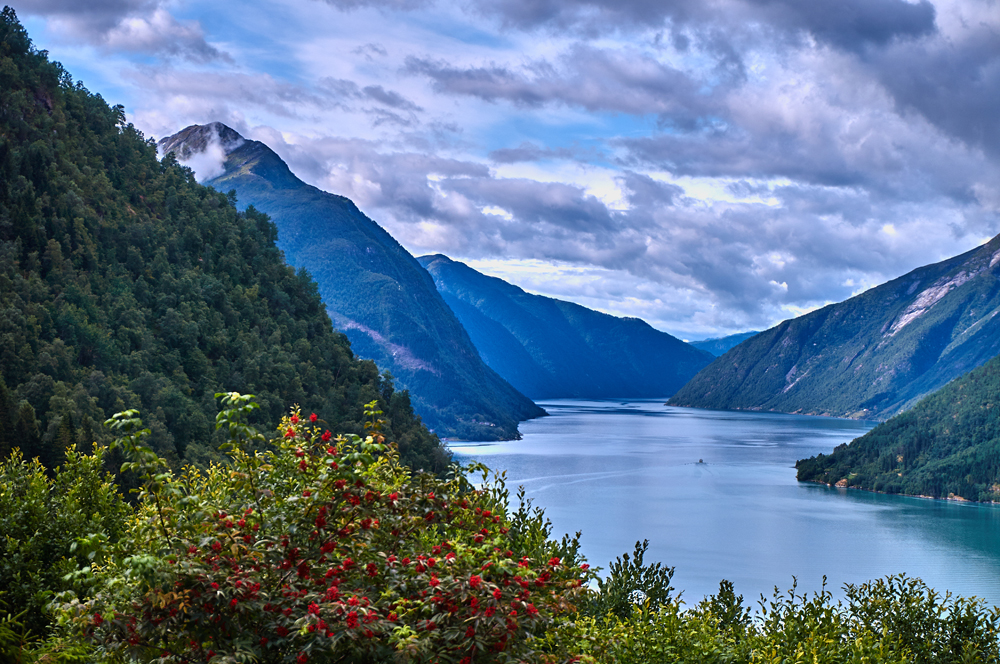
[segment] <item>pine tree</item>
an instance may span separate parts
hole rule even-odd
[[[14,418],[14,406],[12,396],[1,376],[0,378],[0,461],[7,458],[14,446],[13,439],[15,431]]]
[[[14,429],[13,446],[19,448],[26,459],[30,459],[43,456],[41,445],[41,438],[34,408],[26,401],[22,401],[19,408]]]

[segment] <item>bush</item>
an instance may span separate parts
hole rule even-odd
[[[99,656],[127,656],[145,662],[285,662],[384,661],[398,655],[409,661],[476,662],[563,658],[543,636],[574,613],[592,573],[579,563],[575,541],[549,542],[546,521],[526,508],[508,515],[502,480],[474,487],[465,474],[485,467],[457,468],[446,480],[405,468],[372,421],[367,437],[336,437],[296,410],[281,422],[278,448],[272,452],[251,451],[262,439],[245,421],[255,404],[243,395],[221,395],[228,409],[219,414],[217,426],[229,430],[231,465],[214,465],[204,472],[189,468],[177,476],[142,443],[146,435],[134,412],[117,415],[118,443],[132,459],[130,467],[145,479],[139,510],[115,557],[93,571],[100,591],[91,599],[66,599],[62,605],[63,621],[94,646]],[[515,524],[520,544],[509,537]]]
[[[29,634],[41,636],[50,622],[44,608],[59,591],[74,590],[78,596],[85,597],[91,592],[89,565],[98,561],[124,531],[124,525],[130,512],[110,477],[103,469],[104,451],[99,449],[90,455],[83,455],[69,448],[64,462],[50,478],[38,459],[27,461],[16,448],[9,458],[0,463],[0,612],[12,616],[3,629],[8,641],[16,633],[23,639]]]
[[[867,584],[845,586],[846,602],[835,602],[825,589],[811,596],[796,594],[795,587],[783,594],[776,592],[767,602],[761,597],[759,613],[752,616],[724,580],[717,595],[709,597],[687,611],[676,598],[650,610],[645,603],[633,603],[631,613],[624,619],[612,613],[603,620],[589,618],[578,622],[574,637],[589,657],[606,664],[760,664],[789,663],[832,664],[934,664],[999,662],[1000,608],[987,609],[981,600],[940,596],[918,579],[894,575]]]

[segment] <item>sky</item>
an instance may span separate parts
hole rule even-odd
[[[148,137],[162,138],[190,125],[219,121],[275,150],[302,180],[349,198],[414,254],[442,253],[530,290],[618,315],[633,316],[686,340],[765,328],[973,247],[1000,233],[1000,0],[239,0],[8,0],[38,46],[92,91],[125,108],[129,120]]]

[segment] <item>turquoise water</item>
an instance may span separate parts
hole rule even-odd
[[[831,449],[868,431],[873,423],[805,416],[699,410],[664,406],[661,401],[598,401],[562,400],[541,403],[551,416],[521,424],[523,440],[495,443],[455,443],[450,446],[460,460],[480,460],[496,470],[505,470],[512,492],[520,484],[553,522],[555,533],[582,531],[583,551],[592,564],[603,566],[644,538],[651,542],[647,559],[676,567],[673,584],[690,604],[717,590],[720,579],[730,579],[748,601],[790,587],[795,575],[800,590],[819,590],[824,574],[836,595],[844,583],[856,583],[889,574],[917,575],[937,590],[978,596],[1000,606],[1000,507],[890,496],[796,482],[794,461]]]

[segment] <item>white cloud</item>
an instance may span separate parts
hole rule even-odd
[[[190,124],[219,120],[275,149],[303,180],[352,199],[414,254],[443,252],[530,289],[620,314],[643,317],[665,331],[693,338],[763,327],[965,250],[1000,230],[1000,130],[994,115],[1000,99],[1000,57],[994,45],[1000,17],[989,2],[862,0],[800,2],[596,0],[428,2],[390,1],[243,3],[237,12],[217,0],[95,0],[88,13],[69,0],[46,0],[30,4],[53,27],[40,45],[59,57],[63,43],[86,41],[102,61],[86,81],[92,90],[114,89],[139,127],[159,138]],[[219,167],[217,154],[195,169],[201,179]]]

